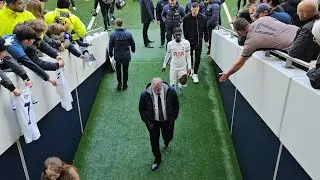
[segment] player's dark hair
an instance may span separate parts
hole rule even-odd
[[[182,31],[181,27],[177,27],[173,30],[173,34],[175,34],[177,32],[182,32]]]
[[[17,24],[14,29],[13,32],[13,34],[15,34],[18,41],[29,40],[38,38],[36,36],[36,32],[30,27],[26,25],[22,24]]]
[[[6,0],[5,2],[9,5],[10,4],[14,4],[18,1],[16,0]]]
[[[240,18],[236,19],[233,23],[234,29],[237,31],[245,31],[249,25],[249,23],[246,19],[242,18]]]

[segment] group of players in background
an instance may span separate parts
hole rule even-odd
[[[156,18],[159,25],[160,23],[161,37],[161,43],[160,48],[164,46],[164,36],[166,32],[167,47],[166,45],[167,52],[163,63],[162,72],[166,70],[166,65],[170,63],[170,85],[174,86],[179,93],[182,94],[182,89],[187,86],[188,75],[192,77],[194,83],[199,83],[198,72],[201,56],[203,40],[204,39],[208,55],[210,54],[211,34],[212,30],[218,25],[221,24],[220,10],[220,6],[224,1],[214,0],[207,0],[203,1],[193,0],[187,2],[186,8],[182,7],[177,0],[159,0],[156,6]],[[144,41],[148,42],[149,38],[144,36]],[[150,47],[149,43],[145,43],[145,47]],[[173,35],[174,39],[172,41],[171,39]],[[184,38],[181,37],[183,33]]]

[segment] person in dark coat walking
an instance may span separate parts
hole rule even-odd
[[[145,90],[141,93],[139,105],[139,110],[142,121],[145,123],[150,135],[150,140],[153,154],[155,157],[154,163],[152,165],[152,171],[156,170],[159,166],[161,162],[161,155],[159,147],[160,131],[161,129],[163,139],[164,139],[165,148],[168,148],[169,143],[173,139],[174,123],[178,116],[179,112],[179,102],[177,94],[174,87],[170,86],[159,78],[154,78],[151,83],[148,84]]]
[[[198,70],[200,63],[202,47],[202,41],[204,37],[206,47],[208,48],[209,46],[209,36],[206,16],[201,13],[199,13],[199,6],[197,2],[194,2],[191,9],[192,13],[187,14],[183,19],[183,31],[185,39],[189,41],[190,43],[191,49],[190,54],[191,52],[191,59],[192,67],[194,63],[194,71],[192,75],[192,78],[194,83],[199,83],[198,74]],[[193,60],[193,51],[195,51],[195,63]]]
[[[182,22],[182,19],[185,15],[185,11],[183,7],[179,4],[177,0],[169,0],[169,4],[165,5],[161,14],[163,22],[165,23],[166,31],[166,35],[167,43],[171,41],[172,40],[173,30],[177,27],[179,27]]]
[[[127,84],[128,78],[128,74],[129,62],[131,61],[131,57],[130,48],[133,53],[135,52],[135,43],[132,34],[126,30],[123,26],[123,20],[119,18],[115,22],[117,27],[115,31],[110,35],[109,46],[109,54],[112,59],[113,57],[116,62],[116,71],[118,83],[117,88],[120,91],[122,87],[124,91],[128,88]]]
[[[149,48],[153,48],[154,47],[149,44],[153,42],[148,37],[148,29],[150,24],[154,19],[155,21],[154,12],[154,6],[152,0],[140,0],[141,19],[142,25],[143,23],[143,38],[145,47]]]
[[[161,13],[162,13],[164,6],[168,4],[168,0],[158,0],[156,7],[156,16],[157,22],[160,26],[160,31],[161,43],[159,47],[162,48],[164,47],[165,41],[165,37],[166,27],[164,21],[162,19]]]

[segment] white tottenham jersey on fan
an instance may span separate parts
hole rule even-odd
[[[61,69],[56,70],[57,80],[57,90],[58,94],[60,97],[61,101],[61,105],[66,111],[70,111],[73,107],[72,106],[73,99],[71,94],[69,88],[67,80],[66,75],[63,69],[59,68]]]
[[[182,39],[180,43],[178,43],[174,40],[170,41],[167,46],[167,53],[163,64],[163,68],[165,68],[168,60],[170,60],[169,59],[171,55],[171,58],[170,67],[176,70],[182,70],[187,68],[188,65],[188,69],[191,69],[191,57],[189,56],[190,54],[190,44],[188,40]]]
[[[31,97],[32,95],[31,88],[27,87],[21,91],[21,95],[19,96],[15,96],[13,97],[15,105],[16,105],[16,111],[22,134],[24,135],[25,141],[27,144],[40,138],[41,135],[38,128],[35,116],[34,108]]]

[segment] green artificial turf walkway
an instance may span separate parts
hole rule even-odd
[[[144,124],[140,119],[138,108],[139,97],[140,93],[151,79],[158,76],[168,82],[168,67],[166,73],[161,74],[162,62],[165,54],[164,49],[159,49],[159,27],[154,23],[150,25],[149,35],[150,39],[155,40],[154,49],[148,49],[143,47],[139,5],[139,1],[128,0],[125,9],[116,12],[116,16],[124,19],[126,28],[133,33],[137,48],[129,68],[129,87],[127,91],[117,92],[116,87],[117,83],[115,74],[106,74],[101,84],[84,133],[82,137],[73,163],[79,168],[80,174],[82,180],[147,179],[173,179],[202,180],[206,179],[215,180],[238,180],[242,179],[233,147],[216,83],[212,66],[209,59],[203,55],[199,75],[200,83],[196,85],[189,79],[188,87],[184,89],[184,94],[179,97],[180,103],[180,114],[176,122],[174,138],[167,151],[163,151],[163,143],[161,139],[162,163],[158,170],[154,172],[151,171],[151,165],[154,159],[151,150],[148,132]],[[91,18],[90,14],[93,4],[93,0],[77,0],[76,4],[78,8],[77,14],[87,26]],[[100,12],[93,28],[102,27],[101,13]],[[55,1],[49,1],[46,5],[46,9],[51,10],[55,7]],[[229,25],[222,10],[224,25]],[[185,5],[185,0],[179,0],[180,4]],[[230,8],[231,12],[234,16],[234,8]],[[229,1],[235,4],[235,0]]]

